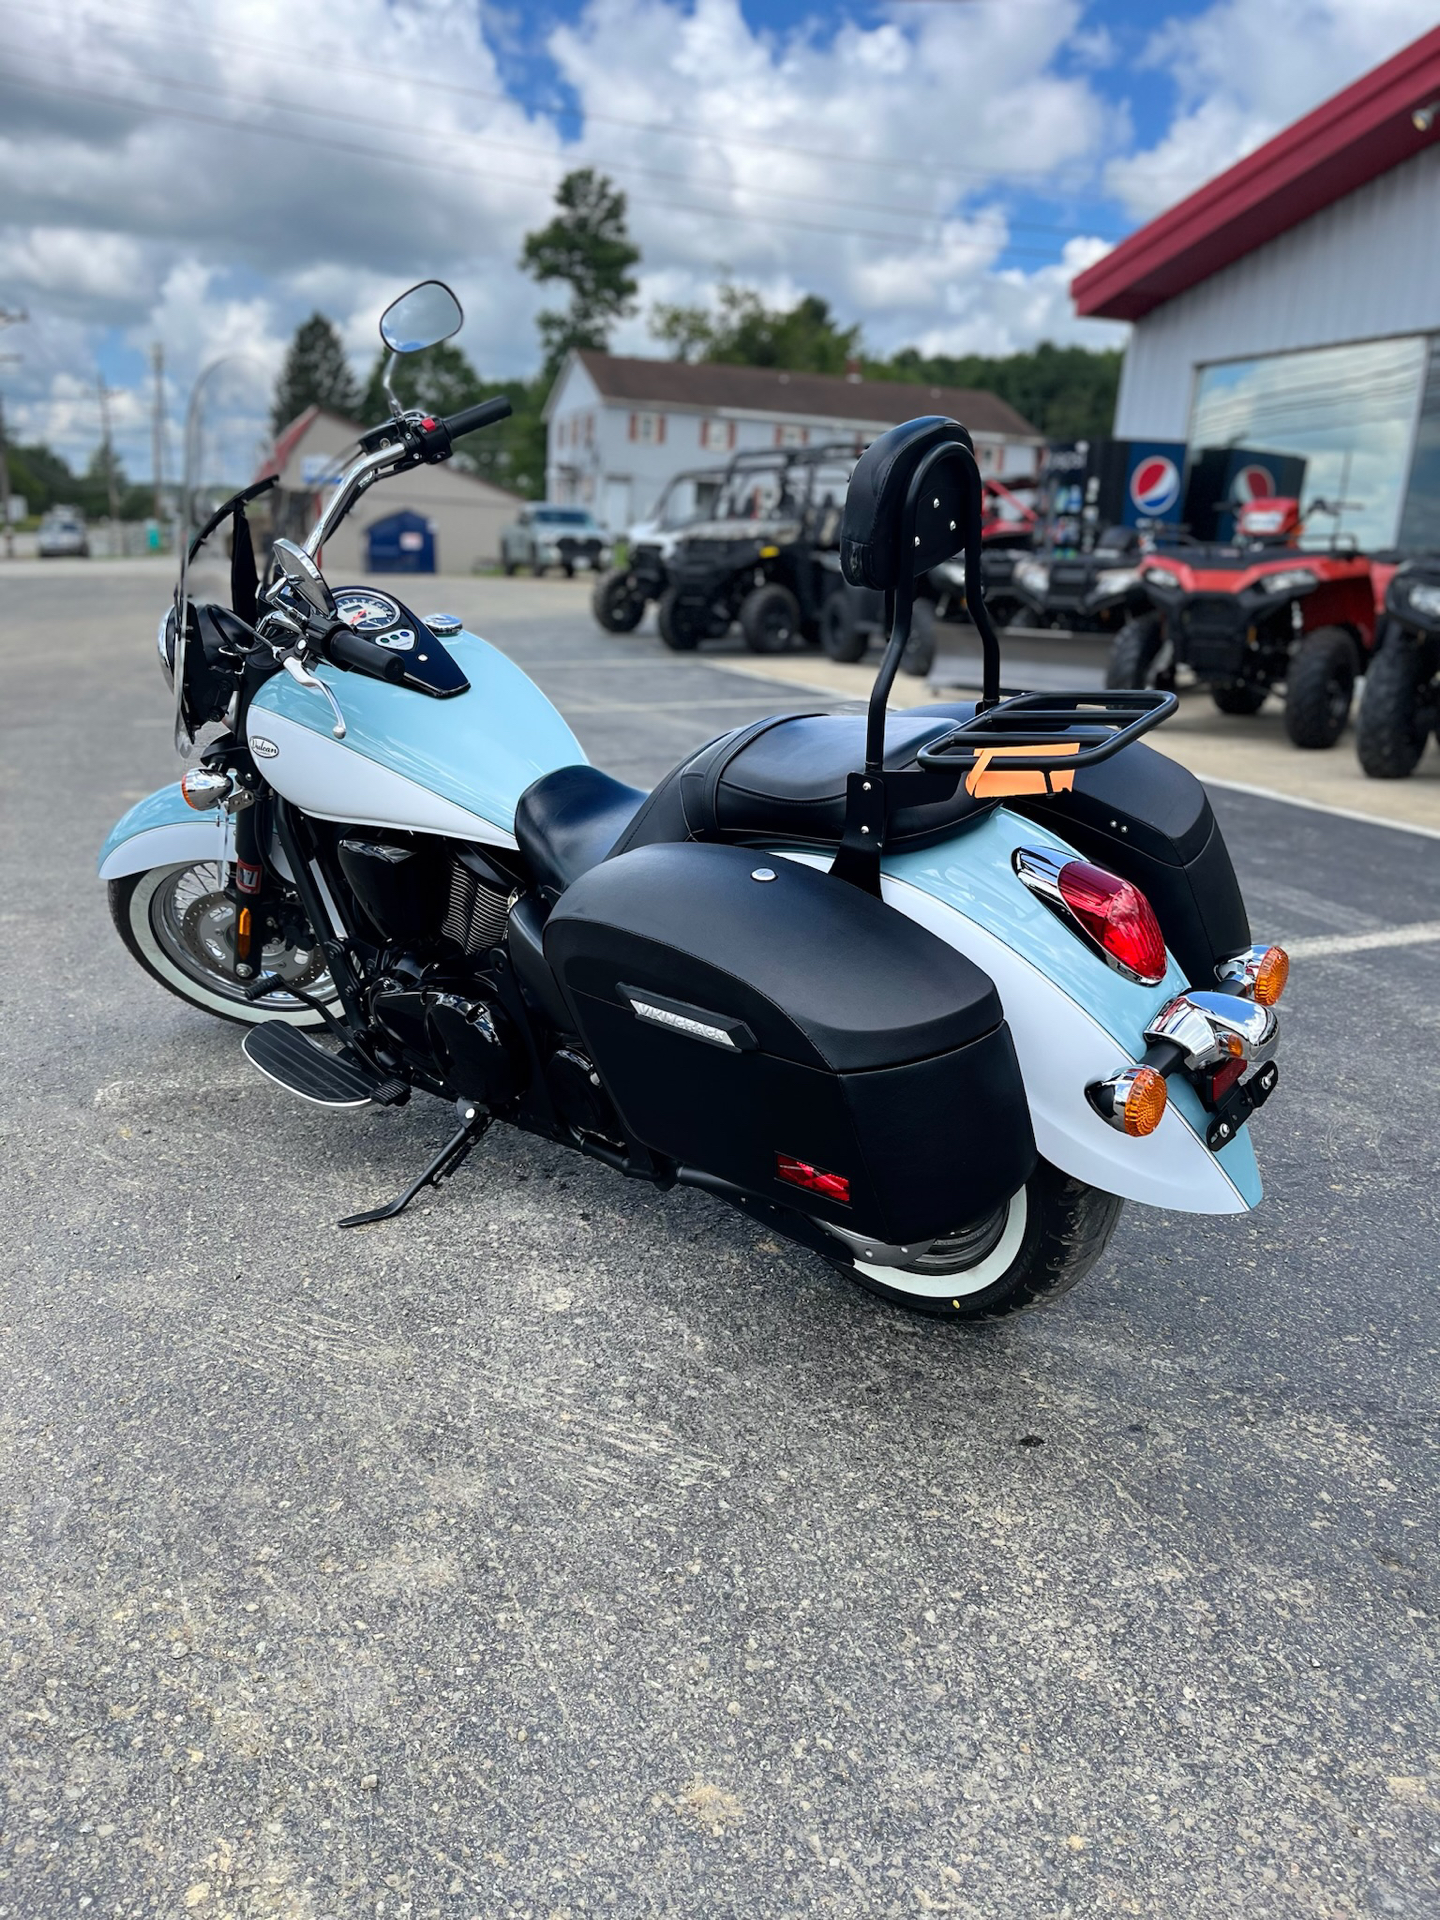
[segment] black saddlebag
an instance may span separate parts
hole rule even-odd
[[[592,1058],[630,1133],[650,1151],[891,1245],[936,1236],[982,1217],[1019,1189],[1035,1165],[1035,1148],[1023,1083],[995,988],[987,975],[940,939],[871,896],[814,868],[740,847],[691,842],[644,847],[602,862],[567,889],[545,925],[544,946]]]
[[[1226,845],[1201,781],[1180,764],[1140,741],[1105,761],[1077,772],[1072,793],[1006,799],[1007,808],[1043,823],[1091,861],[1132,882],[1146,895],[1157,915],[1168,947],[1192,986],[1214,987],[1216,963],[1245,949],[1251,940],[1247,913]],[[965,719],[975,710],[969,703],[915,710],[928,715],[947,713]]]

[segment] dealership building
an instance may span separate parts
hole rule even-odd
[[[1185,441],[1190,448],[1251,447],[1305,459],[1304,497],[1342,504],[1339,526],[1370,547],[1440,548],[1440,32],[1437,27],[1131,236],[1072,282],[1079,315],[1131,321],[1113,432],[1125,441]]]

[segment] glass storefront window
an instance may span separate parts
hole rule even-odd
[[[1397,540],[1413,433],[1429,343],[1423,335],[1208,365],[1199,369],[1189,435],[1191,448],[1239,446],[1301,456],[1307,461],[1302,499],[1345,503],[1338,521],[1315,515],[1308,528],[1311,541],[1327,540],[1334,527],[1354,536],[1362,549],[1389,546]]]
[[[1429,368],[1418,424],[1408,490],[1400,527],[1399,544],[1407,549],[1440,552],[1440,337],[1430,342]]]

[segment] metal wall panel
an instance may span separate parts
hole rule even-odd
[[[1388,336],[1440,331],[1440,146],[1434,146],[1135,322],[1123,367],[1114,428],[1116,437],[1184,439],[1188,430],[1195,371],[1198,364]]]

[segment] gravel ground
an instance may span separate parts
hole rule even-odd
[[[387,1228],[340,1236],[335,1217],[388,1196],[446,1132],[439,1104],[332,1117],[294,1101],[243,1063],[234,1030],[187,1008],[141,976],[112,934],[93,855],[114,816],[174,770],[151,636],[164,578],[142,565],[8,569],[0,578],[3,750],[0,1203],[12,1252],[0,1275],[0,1646],[6,1743],[0,1821],[0,1915],[386,1916],[910,1916],[1433,1916],[1440,1907],[1440,1736],[1436,1707],[1436,1189],[1440,943],[1327,953],[1296,966],[1280,1092],[1257,1124],[1269,1198],[1253,1217],[1206,1222],[1128,1208],[1103,1266],[1052,1310],[978,1332],[896,1314],[700,1193],[655,1194],[558,1150],[500,1131],[454,1183]],[[420,598],[477,617],[558,699],[595,760],[649,780],[701,739],[784,702],[784,691],[594,630],[576,587],[448,580]],[[1226,792],[1216,796],[1261,933],[1303,939],[1440,919],[1440,866],[1430,841]]]

